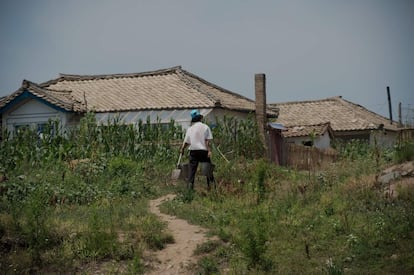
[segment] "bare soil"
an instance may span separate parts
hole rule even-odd
[[[194,274],[198,258],[194,255],[194,251],[197,247],[210,239],[210,238],[206,236],[207,230],[199,226],[193,225],[184,220],[160,212],[159,207],[162,203],[175,197],[173,194],[169,194],[149,202],[150,211],[159,217],[163,221],[167,223],[169,232],[173,237],[175,242],[173,244],[169,244],[162,250],[156,252],[152,257],[157,260],[150,265],[154,268],[148,274],[154,275],[158,274],[169,275],[178,274],[183,275],[190,274]]]

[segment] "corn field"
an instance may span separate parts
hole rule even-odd
[[[164,225],[147,213],[145,202],[150,198],[160,195],[169,183],[171,170],[175,167],[175,163],[184,134],[184,130],[173,121],[166,125],[159,123],[150,125],[150,118],[135,125],[127,125],[115,120],[109,121],[104,125],[98,125],[92,112],[81,119],[79,125],[65,130],[57,121],[50,121],[40,134],[30,129],[20,129],[16,133],[3,132],[0,149],[0,269],[10,273],[24,273],[39,272],[43,266],[55,267],[55,271],[69,270],[76,271],[82,263],[108,258],[126,259],[130,263],[127,268],[130,273],[141,273],[143,269],[141,262],[141,254],[143,249],[161,249],[165,242],[171,241],[171,237],[163,232]],[[258,147],[255,123],[251,120],[239,122],[231,117],[216,123],[213,132],[219,143],[216,148],[221,147],[229,159],[241,157],[253,158]],[[118,240],[119,232],[127,238],[126,243]],[[130,234],[131,229],[136,233]]]

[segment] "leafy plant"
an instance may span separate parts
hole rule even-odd
[[[201,258],[198,263],[200,267],[201,271],[198,272],[198,274],[208,275],[211,274],[217,274],[219,271],[215,258],[208,256]]]

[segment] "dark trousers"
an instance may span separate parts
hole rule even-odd
[[[208,151],[202,150],[190,150],[189,163],[189,167],[190,171],[188,180],[189,188],[193,189],[194,187],[194,182],[199,162],[206,162],[211,163],[211,159],[208,156]],[[211,175],[207,176],[207,185],[209,189],[211,183],[215,182],[214,181],[214,177],[212,172]]]

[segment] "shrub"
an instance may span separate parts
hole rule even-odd
[[[395,151],[395,161],[398,163],[402,163],[402,162],[414,160],[414,142],[412,141],[405,141],[407,142],[403,142],[396,146]]]

